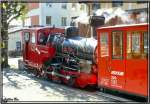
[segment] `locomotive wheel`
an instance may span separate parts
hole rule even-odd
[[[32,70],[34,70],[30,68],[26,65],[25,67],[24,65],[24,70],[28,73],[32,73]]]
[[[42,74],[42,69],[33,69],[33,73],[35,76],[36,77],[42,78],[43,77]]]
[[[47,72],[46,74],[44,70],[42,70],[41,75],[42,78],[46,80],[48,80],[48,77]]]
[[[102,92],[105,92],[105,88],[100,88],[101,93]]]
[[[33,73],[35,77],[38,77],[38,73],[39,74],[37,69],[33,69]]]
[[[52,75],[46,73],[46,74],[47,79],[45,80],[52,81]]]
[[[43,64],[42,68],[41,68],[38,70],[37,70],[40,78],[45,79],[47,80],[48,78],[47,73],[45,73],[45,70],[46,68]]]
[[[75,78],[71,77],[70,78],[67,82],[67,85],[71,87],[73,87],[75,83]]]

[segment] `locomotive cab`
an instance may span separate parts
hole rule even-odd
[[[49,35],[53,34],[54,33],[64,33],[64,29],[59,28],[47,27],[32,27],[30,28],[25,29],[22,31],[23,47],[23,60],[26,67],[30,67],[32,69],[42,69],[44,62],[51,59],[55,56],[55,48],[54,48],[47,42],[48,40]]]
[[[78,28],[74,27],[68,27],[64,30],[65,29],[53,28],[47,28],[41,27],[43,28],[31,28],[23,30],[22,34],[23,36],[24,43],[23,44],[24,49],[23,51],[24,55],[23,57],[25,65],[25,66],[35,70],[37,74],[38,75],[42,76],[46,76],[50,79],[54,81],[63,82],[71,86],[75,85],[79,87],[83,88],[88,85],[94,85],[94,87],[97,83],[97,75],[95,66],[93,66],[93,62],[95,53],[95,48],[97,44],[97,42],[95,39],[80,37],[78,33]]]

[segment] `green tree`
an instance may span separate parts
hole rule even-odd
[[[8,67],[9,66],[8,63],[8,31],[9,25],[11,21],[20,17],[22,17],[20,18],[24,17],[25,14],[27,9],[26,7],[26,3],[20,3],[13,1],[1,1],[0,5],[1,11],[1,27],[2,25],[1,30],[1,37],[0,41],[2,45],[3,43],[3,47],[0,47],[1,49],[1,64],[2,68]]]

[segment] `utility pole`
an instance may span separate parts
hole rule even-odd
[[[87,3],[88,9],[88,14],[90,17],[91,13],[92,8],[90,7],[92,7],[91,3]]]
[[[88,4],[88,14],[90,17],[91,19],[92,11],[92,3],[88,3],[87,6]],[[92,38],[93,36],[94,38],[94,30],[93,32],[94,27],[89,24],[90,27],[89,27],[91,31],[90,33]]]

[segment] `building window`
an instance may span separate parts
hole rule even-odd
[[[52,7],[52,3],[46,3],[47,8],[48,7]]]
[[[84,10],[84,5],[82,4],[81,3],[80,10]]]
[[[119,32],[113,32],[112,35],[112,50],[113,54],[112,52],[112,58],[115,59],[122,59],[123,57],[123,36],[121,31],[117,31]]]
[[[100,9],[100,3],[94,3],[93,2],[92,7],[93,10]]]
[[[19,51],[21,50],[21,41],[17,41],[16,44],[16,50]]]
[[[66,3],[62,3],[62,5],[61,5],[63,9],[67,9],[67,4]]]
[[[116,0],[112,1],[112,7],[116,7],[123,6],[123,1],[119,0],[121,1],[114,1]]]
[[[76,9],[76,3],[72,3],[72,8]]]
[[[61,20],[61,22],[62,26],[66,26],[67,25],[66,21],[67,23],[67,18],[66,17],[62,17]]]
[[[46,16],[46,25],[51,25],[51,16]]]

